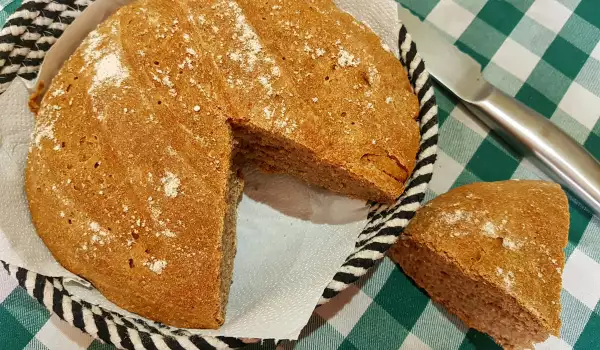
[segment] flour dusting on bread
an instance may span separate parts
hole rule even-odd
[[[162,185],[163,183],[165,196],[170,197],[168,198],[173,198],[177,197],[178,193],[178,190],[181,182],[179,178],[174,174],[172,172],[166,171],[165,176],[161,178]]]
[[[121,58],[116,53],[112,52],[102,57],[94,66],[96,74],[94,75],[90,89],[90,93],[92,93],[100,86],[104,84],[110,84],[119,87],[124,79],[128,77],[129,73],[127,69],[122,65]]]
[[[167,261],[163,260],[154,259],[154,260],[144,263],[144,265],[148,267],[151,271],[157,274],[161,274],[166,267],[167,267],[168,263]]]

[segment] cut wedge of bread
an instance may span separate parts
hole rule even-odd
[[[569,223],[568,201],[560,186],[549,182],[524,180],[469,184],[452,190],[432,200],[417,213],[399,240],[390,251],[390,255],[414,281],[436,301],[463,320],[468,326],[489,334],[506,349],[531,348],[533,343],[544,341],[549,335],[558,335],[560,328],[560,302],[561,278],[565,257],[563,250],[567,244]]]

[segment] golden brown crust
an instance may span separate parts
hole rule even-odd
[[[235,245],[231,223],[241,185],[235,178],[232,154],[234,143],[230,123],[259,130],[310,150],[321,162],[331,164],[376,188],[380,200],[391,201],[402,192],[405,179],[412,170],[420,136],[415,118],[419,108],[400,63],[382,49],[376,36],[325,1],[299,2],[283,6],[273,15],[274,2],[267,8],[250,1],[159,1],[141,0],[119,10],[87,37],[52,82],[40,106],[26,172],[26,188],[33,220],[40,236],[63,267],[91,281],[110,300],[127,310],[174,326],[192,328],[217,328],[222,322]],[[293,17],[302,29],[321,36],[327,54],[320,55],[312,66],[296,47],[277,44],[287,20]],[[295,71],[314,72],[315,78],[296,78]],[[316,27],[320,20],[335,26],[326,32]],[[263,26],[261,16],[270,16],[272,26]],[[305,39],[316,49],[318,42]],[[312,93],[320,100],[312,102]]]
[[[39,110],[40,106],[40,102],[42,98],[42,95],[44,90],[45,84],[43,81],[39,81],[36,85],[35,90],[31,95],[29,99],[28,104],[29,107],[31,112],[35,115]]]
[[[478,183],[462,186],[436,198],[422,208],[408,226],[402,238],[391,251],[391,255],[409,274],[413,273],[420,284],[429,284],[425,288],[437,299],[455,311],[473,327],[488,332],[506,346],[512,346],[510,336],[497,331],[499,323],[487,323],[474,315],[475,310],[457,308],[462,303],[455,297],[448,297],[450,288],[435,289],[458,280],[469,280],[473,283],[463,283],[464,294],[483,283],[490,294],[497,295],[494,299],[506,298],[508,305],[514,301],[520,309],[512,308],[509,315],[519,315],[517,319],[528,319],[529,331],[536,334],[558,334],[560,327],[560,299],[561,277],[565,256],[563,250],[568,240],[569,215],[567,198],[559,185],[545,181],[514,180],[489,183]],[[431,267],[432,271],[454,269],[453,275],[434,283],[414,263],[418,256],[427,256],[430,261],[437,260],[443,268]],[[517,343],[518,347],[530,345]],[[528,341],[540,341],[534,337]],[[409,245],[417,248],[405,249]],[[496,300],[485,300],[490,303]]]

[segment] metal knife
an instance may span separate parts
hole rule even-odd
[[[600,163],[578,143],[567,134],[543,116],[494,87],[483,78],[480,65],[469,56],[463,53],[439,34],[435,29],[424,23],[398,4],[398,16],[417,45],[418,52],[425,63],[427,71],[444,87],[462,100],[468,109],[512,146],[519,150],[551,178],[564,186],[584,202],[596,215],[600,217]]]

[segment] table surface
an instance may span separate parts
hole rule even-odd
[[[399,0],[401,4],[442,31],[449,40],[480,63],[487,80],[556,123],[600,159],[600,0]],[[438,305],[434,303],[406,277],[396,265],[386,258],[375,271],[325,306],[317,309],[298,341],[281,343],[280,349],[492,349],[498,348],[488,336],[470,329]],[[515,153],[465,110],[454,97],[442,90],[436,88],[440,125],[439,154],[434,177],[427,194],[426,201],[456,186],[477,181],[491,181],[515,178],[547,178],[528,162]],[[570,198],[571,226],[566,250],[567,260],[563,274],[561,338],[550,338],[536,349],[587,349],[600,348],[600,247],[600,219],[595,217],[574,198]],[[0,275],[0,349],[114,349],[69,326],[41,306],[2,271]],[[21,5],[21,0],[0,0],[0,25]],[[265,343],[247,349],[275,349],[273,344]]]

